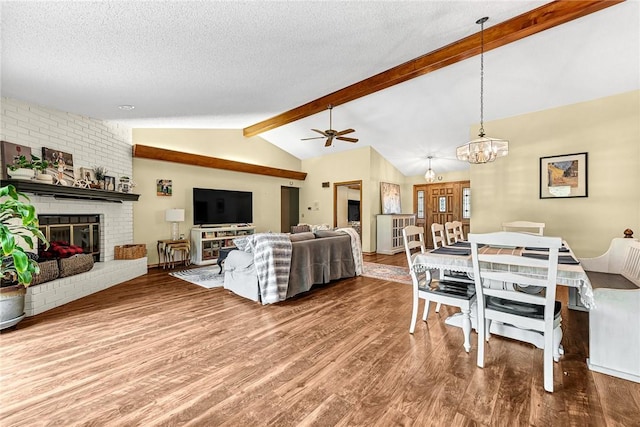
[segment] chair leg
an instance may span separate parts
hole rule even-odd
[[[469,353],[471,347],[470,342],[471,328],[470,309],[461,309],[462,313],[462,326],[464,337],[464,347],[466,352]]]
[[[555,362],[559,362],[560,357],[564,352],[561,346],[561,344],[563,333],[561,328],[559,324],[558,326],[554,328],[553,333],[553,358]]]
[[[478,341],[477,358],[477,366],[483,368],[484,366],[484,360],[485,338],[486,322],[481,321],[478,319],[476,324],[477,328]]]
[[[492,320],[490,319],[486,319],[485,323],[485,340],[488,342],[490,338],[491,334],[490,333],[490,329]]]
[[[410,334],[414,334],[417,319],[419,300],[417,293],[418,292],[414,292],[413,303],[411,319],[410,328],[409,330]],[[425,304],[428,304],[428,301],[425,301]]]
[[[425,305],[423,315],[422,321],[423,320],[425,323],[427,320],[430,309],[430,302],[429,300],[425,300]]]
[[[441,305],[441,303],[437,303],[436,305],[435,312],[438,313],[439,313]]]
[[[553,382],[554,356],[555,349],[553,345],[555,335],[552,331],[549,337],[546,333],[544,339],[545,343],[544,354],[544,389],[549,392],[554,392]]]

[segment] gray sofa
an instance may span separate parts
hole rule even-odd
[[[286,296],[288,298],[310,290],[314,284],[325,284],[338,279],[356,276],[356,268],[353,256],[351,238],[349,234],[331,231],[318,231],[314,233],[310,232],[291,234],[291,261]],[[238,250],[230,252],[224,263],[224,287],[238,295],[251,300],[261,302],[261,290],[254,262],[254,253]]]

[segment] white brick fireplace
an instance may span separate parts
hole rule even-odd
[[[43,146],[72,154],[74,168],[104,166],[112,177],[132,176],[132,142],[131,129],[112,123],[47,108],[21,101],[3,97],[1,108],[2,116],[0,136],[2,140],[29,147],[34,154],[41,156]],[[121,203],[103,201],[63,199],[57,199],[52,196],[40,196],[28,194],[39,215],[44,214],[100,214],[101,262],[96,263],[91,271],[74,276],[67,277],[28,288],[25,311],[27,316],[31,316],[144,274],[147,270],[147,257],[126,261],[114,260],[114,246],[133,243],[133,201],[125,201]]]

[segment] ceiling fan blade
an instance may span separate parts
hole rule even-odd
[[[355,130],[353,129],[346,129],[336,133],[337,136],[345,135],[346,134],[355,132]]]
[[[325,147],[328,147],[332,145],[333,137],[334,136],[329,136],[331,137],[327,138],[325,145]]]
[[[309,140],[322,139],[326,137],[322,136],[321,137],[317,137],[303,138],[300,140]]]
[[[311,129],[311,130],[321,134],[325,137],[328,137],[328,135],[323,131],[316,129]]]
[[[340,140],[354,143],[357,142],[358,142],[358,140],[357,138],[343,137],[338,137],[335,139]]]

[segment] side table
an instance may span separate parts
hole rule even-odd
[[[177,253],[181,253],[181,262],[184,262],[185,266],[190,264],[190,241],[183,239],[177,240],[167,239],[157,241],[157,248],[159,264],[159,267],[161,264],[163,269],[175,267]]]

